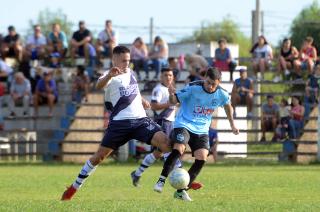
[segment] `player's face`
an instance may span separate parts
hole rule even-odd
[[[128,53],[124,53],[117,55],[113,55],[113,62],[114,66],[119,68],[120,70],[124,70],[128,68],[129,67],[130,59],[130,54]]]
[[[215,91],[220,82],[220,80],[216,79],[218,80],[213,80],[209,77],[207,77],[204,82],[204,87],[207,92],[211,93]]]
[[[169,71],[162,73],[161,76],[162,83],[167,86],[171,84],[172,83],[174,78],[173,73],[172,71]]]

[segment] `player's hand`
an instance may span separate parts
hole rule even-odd
[[[176,89],[173,85],[172,82],[171,85],[170,83],[168,87],[169,95],[174,95],[176,91]]]
[[[233,134],[238,135],[239,133],[239,129],[238,129],[234,126],[233,125],[232,130]]]
[[[118,67],[112,67],[109,72],[108,75],[110,78],[114,77],[123,73]]]
[[[146,109],[151,109],[151,107],[150,102],[144,99],[142,99],[142,104],[145,110]]]

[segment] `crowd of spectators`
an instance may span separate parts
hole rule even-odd
[[[304,98],[292,97],[290,110],[286,99],[282,100],[279,107],[272,96],[267,96],[267,103],[261,106],[262,110],[261,127],[263,135],[261,141],[266,140],[265,132],[270,131],[274,132],[273,140],[280,138],[279,133],[286,129],[290,138],[297,138],[303,125],[311,110],[318,103],[319,93],[320,66],[318,64],[317,50],[314,45],[312,37],[306,37],[300,49],[296,48],[290,39],[284,39],[277,54],[264,36],[259,36],[258,41],[252,47],[250,51],[252,55],[251,68],[254,73],[251,77],[246,69],[239,69],[240,78],[234,79],[233,75],[236,69],[237,63],[233,57],[226,38],[219,39],[214,58],[210,59],[203,56],[199,50],[193,54],[187,54],[176,57],[169,57],[169,46],[161,36],[156,36],[152,44],[148,47],[141,37],[136,37],[131,46],[131,56],[132,68],[135,72],[139,81],[150,80],[150,69],[154,70],[153,80],[158,80],[160,70],[165,67],[172,68],[175,80],[185,80],[185,83],[203,79],[205,71],[208,67],[213,66],[219,70],[230,72],[230,80],[233,84],[231,99],[233,108],[244,104],[247,108],[247,119],[252,118],[254,89],[255,80],[263,80],[266,71],[274,70],[275,76],[273,81],[278,83],[286,79],[303,80],[305,70],[307,77]],[[88,96],[90,84],[93,74],[87,67],[99,66],[105,58],[110,59],[112,55],[112,50],[118,43],[118,34],[113,28],[111,20],[106,20],[104,28],[95,39],[83,20],[78,23],[79,29],[73,33],[70,41],[57,22],[53,24],[51,32],[44,34],[40,25],[34,25],[32,34],[28,36],[24,43],[21,36],[12,25],[8,27],[8,34],[0,38],[0,107],[3,103],[3,95],[10,94],[7,103],[10,109],[10,117],[15,117],[17,113],[15,107],[19,105],[24,106],[22,115],[26,116],[30,114],[29,104],[34,105],[34,114],[38,115],[38,105],[45,104],[49,106],[49,116],[53,116],[53,108],[59,97],[56,81],[58,72],[69,55],[73,66],[76,58],[84,58],[84,65],[76,66],[77,70],[72,80],[72,101],[79,103],[88,101]],[[14,68],[6,62],[8,58],[15,60],[19,65]],[[181,70],[188,70],[189,76],[185,79],[181,79]],[[50,69],[38,68],[44,64]],[[233,117],[237,117],[236,112]]]

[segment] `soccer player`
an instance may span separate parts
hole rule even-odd
[[[174,123],[174,128],[170,136],[171,141],[173,145],[173,150],[165,162],[159,179],[153,189],[158,192],[162,192],[166,179],[173,168],[176,161],[184,152],[188,143],[194,156],[195,160],[188,172],[190,176],[190,182],[188,186],[195,180],[204,165],[208,155],[209,146],[208,137],[208,133],[213,113],[218,107],[223,106],[228,118],[233,133],[238,135],[239,131],[234,123],[232,115],[233,110],[229,98],[228,92],[221,88],[219,85],[221,78],[221,72],[214,68],[209,68],[206,73],[204,81],[197,81],[184,88],[176,93],[173,86],[169,86],[169,99],[171,104],[175,104],[180,103],[180,109]],[[187,192],[186,192],[188,188],[177,190],[174,194],[175,198],[187,201],[192,201]]]
[[[168,137],[173,127],[173,123],[175,116],[175,106],[169,102],[169,97],[168,86],[173,83],[174,78],[173,74],[173,70],[169,68],[161,68],[161,76],[160,83],[153,89],[151,99],[151,108],[154,112],[154,120],[158,125],[162,127],[162,129]],[[139,183],[142,173],[158,159],[163,155],[159,149],[155,149],[152,153],[146,155],[141,164],[136,170],[131,173],[132,182],[134,186],[139,186]],[[181,163],[178,158],[176,166],[181,168]]]
[[[107,130],[97,151],[84,165],[75,181],[63,194],[61,200],[70,200],[88,177],[94,172],[98,164],[99,164],[114,151],[131,139],[135,139],[157,147],[163,152],[167,152],[170,151],[167,136],[163,133],[158,125],[146,116],[144,108],[150,107],[150,103],[142,98],[139,90],[137,80],[135,79],[133,71],[128,68],[130,59],[130,50],[123,46],[118,46],[113,49],[113,54],[112,61],[115,66],[99,78],[96,86],[98,89],[105,88],[105,95],[111,100],[112,106],[112,112],[110,116],[110,122]]]

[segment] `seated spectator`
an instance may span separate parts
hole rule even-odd
[[[48,71],[44,71],[43,74],[43,78],[40,79],[37,83],[35,91],[34,98],[35,116],[39,115],[38,114],[38,106],[44,104],[48,104],[49,108],[49,116],[53,116],[53,108],[58,99],[58,92],[57,88],[56,83],[52,76],[52,72]]]
[[[289,121],[289,137],[294,139],[299,138],[304,125],[304,114],[305,110],[304,106],[301,105],[301,103],[298,96],[293,96],[292,99],[292,104],[290,112],[291,119]]]
[[[247,77],[247,70],[245,69],[241,69],[239,70],[240,74],[240,78],[235,80],[232,91],[231,98],[232,105],[234,109],[234,117],[236,117],[236,112],[235,107],[238,105],[246,105],[247,107],[247,118],[252,118],[253,97],[254,90],[253,88],[253,84],[252,80]]]
[[[273,57],[272,49],[270,45],[268,43],[264,36],[260,35],[258,39],[258,42],[255,44],[254,45],[250,51],[251,55],[252,53],[253,63],[253,68],[254,72],[256,75],[257,77],[257,72],[261,71],[261,76],[263,80],[264,78],[264,73],[269,66]]]
[[[287,100],[286,99],[282,99],[279,106],[279,114],[280,122],[277,127],[276,130],[276,136],[277,140],[280,139],[285,139],[289,130],[289,126],[290,114],[291,107],[289,105]]]
[[[146,79],[149,79],[148,57],[148,51],[147,47],[143,41],[141,37],[137,37],[139,38],[136,38],[132,45],[131,50],[131,60],[133,64],[133,69],[136,73],[139,81],[141,80],[140,71],[142,68],[145,72]]]
[[[227,43],[226,39],[223,38],[218,41],[219,46],[215,51],[215,57],[213,63],[215,65],[212,65],[218,69],[218,70],[223,71],[230,71],[230,81],[233,81],[233,71],[234,71],[236,66],[236,62],[232,60],[231,52],[229,48],[226,47]]]
[[[74,60],[76,57],[77,54],[80,57],[84,57],[86,63],[89,63],[89,44],[92,38],[91,36],[91,32],[87,29],[86,28],[85,23],[84,21],[80,21],[79,24],[79,30],[73,33],[72,39],[71,42],[71,58]]]
[[[12,79],[13,69],[9,66],[0,58],[0,82],[10,83]]]
[[[77,66],[77,73],[75,77],[74,78],[72,85],[72,101],[79,103],[81,103],[83,97],[85,98],[85,102],[89,101],[88,100],[89,88],[90,81],[89,77],[85,71],[85,67],[83,66]]]
[[[4,37],[1,47],[2,56],[5,58],[6,57],[15,58],[19,61],[23,60],[22,59],[23,50],[20,36],[17,32],[16,34],[15,28],[13,26],[9,26],[8,29],[8,35]]]
[[[207,61],[203,56],[194,54],[191,55],[186,53],[185,60],[187,67],[188,71],[189,69],[190,74],[187,79],[186,82],[187,83],[202,79],[201,74],[203,72],[205,73],[208,67],[209,66]]]
[[[174,57],[170,57],[168,58],[169,68],[173,70],[174,80],[177,81],[179,80],[181,72],[180,74],[180,71],[178,61],[178,59]]]
[[[280,51],[279,59],[277,66],[277,74],[273,80],[275,82],[280,82],[281,78],[281,75],[287,76],[290,74],[290,70],[292,70],[294,63],[294,61],[298,59],[299,55],[299,53],[296,47],[292,46],[291,40],[287,38],[285,38],[282,43]]]
[[[26,46],[26,53],[29,59],[30,58],[32,60],[37,60],[44,59],[46,55],[46,48],[47,42],[46,37],[42,34],[40,25],[35,25],[34,28],[34,34],[30,35],[27,39]]]
[[[61,58],[62,58],[66,55],[68,47],[68,43],[66,34],[62,31],[61,32],[60,26],[58,23],[54,23],[52,26],[52,32],[49,33],[48,38],[48,53],[50,54],[55,53],[59,53]]]
[[[99,33],[96,44],[96,50],[99,61],[102,57],[107,58],[112,58],[112,53],[113,49],[117,44],[116,32],[112,27],[112,21],[110,20],[106,20],[105,25],[105,29]]]
[[[49,66],[51,68],[59,68],[61,67],[60,60],[60,55],[61,57],[60,53],[56,52],[55,53],[51,53],[50,55],[50,59]]]
[[[22,105],[23,107],[23,116],[27,116],[29,112],[29,108],[31,96],[31,86],[30,81],[26,78],[25,77],[22,72],[17,72],[15,74],[11,84],[10,90],[9,109],[11,110],[10,117],[12,117],[12,118],[16,116],[15,107],[17,105]]]
[[[317,53],[316,49],[313,45],[313,38],[311,37],[306,37],[302,45],[299,56],[299,60],[295,60],[294,63],[294,65],[295,71],[298,76],[298,78],[301,78],[302,72],[301,74],[301,70],[307,70],[309,75],[311,75],[313,71],[314,66],[317,59]]]
[[[267,103],[263,104],[262,107],[261,127],[262,131],[262,137],[260,141],[265,143],[266,139],[265,135],[267,131],[275,132],[274,133],[274,135],[272,139],[274,142],[276,139],[276,134],[275,129],[276,131],[277,124],[279,120],[279,107],[275,102],[274,104],[274,100],[273,96],[269,96],[271,95],[267,96]]]
[[[158,79],[159,74],[162,68],[168,66],[168,62],[167,61],[169,53],[169,49],[167,44],[160,36],[156,36],[154,40],[154,42],[150,52],[149,53],[149,57],[152,61],[153,67],[155,70],[155,74],[154,79]]]

